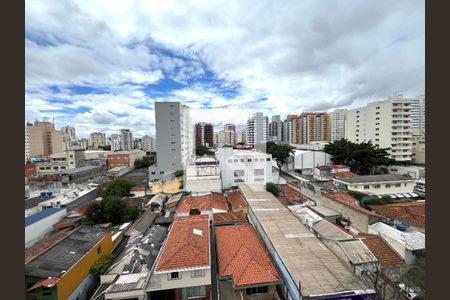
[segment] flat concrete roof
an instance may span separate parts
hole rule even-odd
[[[349,183],[368,183],[387,182],[408,181],[414,181],[414,180],[405,176],[392,174],[386,174],[382,175],[365,175],[359,176],[343,177],[334,180]]]
[[[306,296],[331,295],[348,292],[366,290],[371,289],[355,275],[312,233],[284,206],[272,194],[265,191],[263,186],[239,184],[239,188],[249,205],[250,215],[254,214],[264,231],[297,287],[301,286],[301,295]]]

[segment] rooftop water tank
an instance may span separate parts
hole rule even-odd
[[[404,224],[396,224],[396,228],[401,231],[406,231],[407,226]]]

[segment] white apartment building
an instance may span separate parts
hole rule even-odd
[[[121,145],[121,150],[129,151],[133,149],[134,148],[133,145],[132,132],[128,129],[121,129],[121,133],[120,135],[121,141],[120,139]]]
[[[378,101],[367,104],[367,106],[351,110],[346,113],[345,130],[345,135],[348,140],[358,143],[372,141],[374,145],[378,145],[381,148],[390,148],[389,153],[392,158],[398,161],[411,161],[412,151],[411,113],[412,101],[401,96],[391,97],[385,101]]]
[[[111,148],[111,151],[120,151],[121,149],[121,136],[117,134],[112,134],[109,139]]]
[[[25,126],[25,164],[26,164],[30,157],[29,139],[28,134],[28,126]]]
[[[178,170],[184,170],[186,166],[193,158],[195,154],[194,129],[191,119],[189,107],[179,102],[155,102],[156,137],[157,147],[157,164],[150,167],[150,180],[165,177],[169,174],[173,174]]]
[[[225,140],[225,132],[222,128],[222,130],[219,130],[217,134],[217,147],[224,147],[222,146],[226,145]]]
[[[253,113],[253,116],[248,119],[247,124],[246,139],[247,137],[247,145],[254,146],[257,142],[266,141],[268,140],[269,130],[269,126],[268,117],[261,112]]]
[[[339,140],[345,138],[345,114],[347,110],[345,109],[335,109],[335,110],[329,113],[331,126],[331,141]]]
[[[246,130],[241,130],[236,133],[236,144],[239,143],[244,143],[245,145],[246,141]]]
[[[146,135],[145,134],[142,138],[142,150],[147,151],[156,152],[156,143],[154,138],[150,136]]]
[[[414,135],[424,135],[425,133],[425,114],[426,116],[425,109],[425,96],[419,96],[417,97],[409,99],[412,101],[411,110],[411,128]]]
[[[93,148],[94,149],[98,149],[101,145],[102,147],[106,146],[106,138],[104,133],[100,132],[94,132],[90,134],[89,146]]]
[[[254,151],[256,150],[235,150],[230,147],[224,147],[217,150],[216,157],[220,164],[222,183],[222,187],[225,189],[235,187],[240,183],[255,184],[265,184],[273,181],[272,170],[272,158],[270,154]]]

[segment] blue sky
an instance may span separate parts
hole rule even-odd
[[[410,97],[424,94],[424,2],[414,0],[394,1],[282,1],[199,1],[34,1],[26,1],[26,69],[25,118],[29,121],[46,116],[54,119],[58,128],[67,125],[75,126],[79,137],[84,137],[93,131],[104,131],[109,135],[123,128],[130,128],[137,137],[147,134],[154,135],[154,101],[180,101],[190,106],[193,120],[211,122],[218,128],[228,121],[242,127],[249,116],[257,111],[284,116],[305,111],[325,111],[341,107],[356,107],[368,102],[383,99],[398,92]]]

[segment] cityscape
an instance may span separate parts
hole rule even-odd
[[[155,4],[144,0],[134,7],[130,4],[72,3],[27,2],[25,121],[25,295],[28,300],[67,299],[165,300],[322,299],[425,299],[425,127],[426,108],[423,76],[423,2],[399,2],[389,11],[388,3],[353,4],[367,20],[346,13],[342,4],[329,5],[362,29],[348,34],[346,20],[323,21],[320,5],[291,3],[293,13],[311,10],[311,15],[299,21],[290,10],[270,3],[237,4],[223,15],[216,13],[223,7],[215,3],[187,3]],[[319,34],[334,33],[348,44],[336,46],[322,44],[302,24],[312,24]],[[268,16],[271,8],[283,17],[274,16],[284,34],[267,28],[257,15]],[[284,23],[301,27],[298,35],[315,45],[290,47],[282,38],[295,38],[297,33]],[[272,47],[280,53],[265,54],[264,41],[274,38]],[[406,26],[396,19],[397,13],[418,21]],[[368,53],[364,48],[372,36],[380,39]],[[308,54],[313,57],[310,63],[285,61],[294,57],[298,60]],[[399,35],[386,49],[376,50],[395,34]],[[65,15],[74,27],[60,29]],[[264,39],[249,29],[269,31]],[[49,62],[44,51],[52,52],[57,63]],[[351,60],[358,60],[361,65],[349,70]],[[259,21],[240,20],[247,13]],[[354,51],[352,59],[341,51]],[[406,45],[408,54],[397,55]],[[48,61],[48,69],[38,66]],[[240,40],[245,35],[251,42]]]

